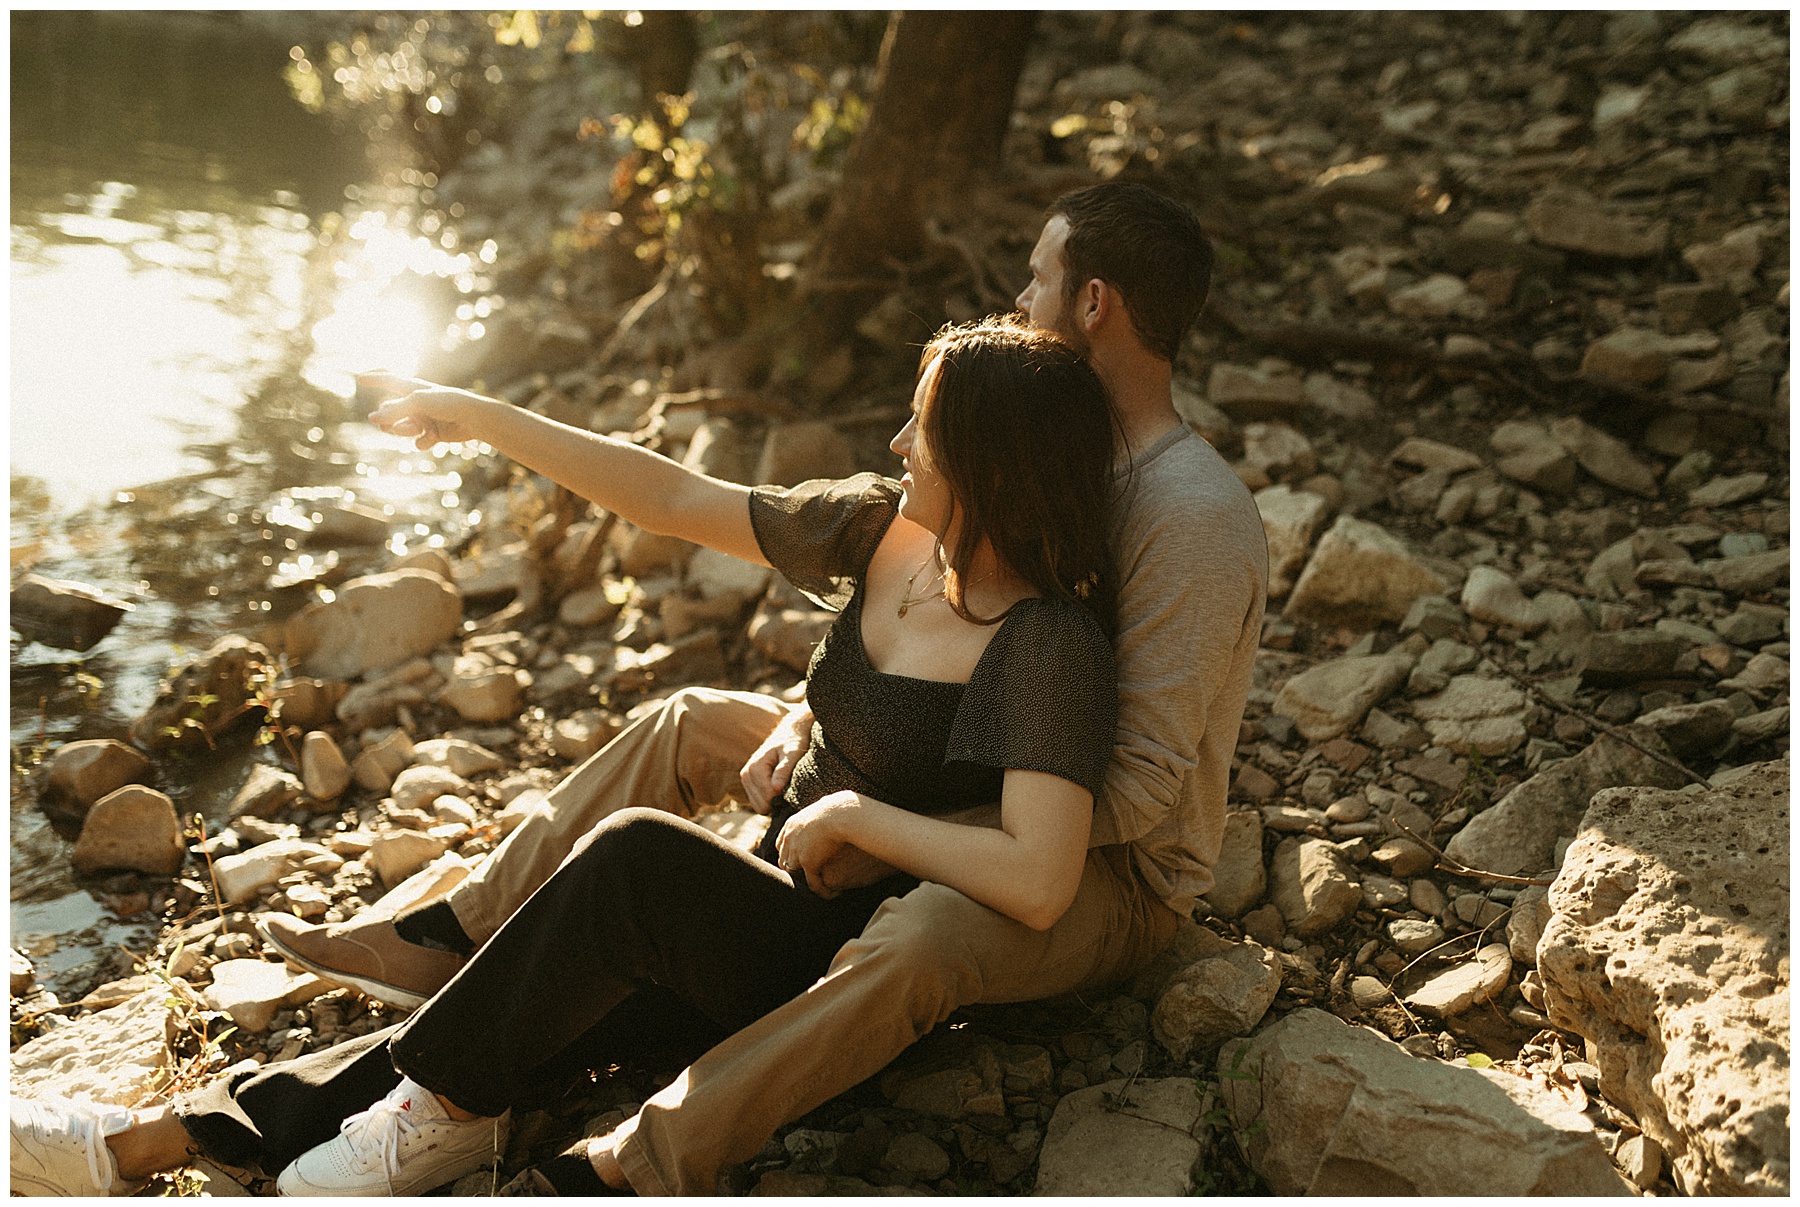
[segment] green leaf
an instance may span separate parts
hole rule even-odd
[[[1469,1067],[1476,1068],[1488,1068],[1493,1066],[1494,1061],[1484,1053],[1474,1052],[1466,1055],[1464,1059]]]

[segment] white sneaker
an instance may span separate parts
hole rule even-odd
[[[125,1130],[133,1122],[130,1112],[123,1108],[48,1096],[10,1099],[11,1144],[10,1177],[12,1194],[30,1196],[85,1196],[130,1194],[145,1183],[122,1181],[104,1137]]]
[[[403,1196],[423,1193],[501,1158],[506,1138],[508,1115],[461,1122],[452,1120],[433,1094],[407,1077],[394,1090],[370,1108],[345,1120],[337,1137],[306,1152],[287,1166],[277,1178],[277,1193],[286,1196]]]

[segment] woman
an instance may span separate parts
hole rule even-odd
[[[612,815],[440,993],[399,1027],[192,1098],[105,1140],[124,1177],[143,1174],[146,1160],[178,1160],[191,1141],[230,1163],[274,1163],[330,1135],[333,1113],[381,1099],[285,1167],[278,1182],[283,1194],[411,1194],[451,1180],[493,1158],[509,1106],[571,1051],[590,1052],[619,1006],[648,984],[673,993],[723,1029],[740,1028],[809,987],[886,899],[933,880],[1034,928],[1048,929],[1073,900],[1082,873],[1093,803],[1112,747],[1115,704],[1110,643],[1117,584],[1107,549],[1113,419],[1098,379],[1074,351],[1051,335],[995,320],[944,331],[925,348],[912,417],[892,443],[906,470],[897,483],[871,475],[756,491],[704,477],[633,445],[565,427],[490,399],[422,384],[376,410],[374,422],[427,448],[444,441],[481,440],[641,526],[775,567],[798,586],[843,610],[813,659],[807,687],[816,729],[755,858],[654,807]],[[546,1170],[567,1194],[623,1182],[604,1145]],[[827,866],[860,850],[900,870],[880,883],[835,894],[824,886]],[[932,816],[999,800],[1000,829],[964,827]],[[152,1128],[170,1148],[138,1154]]]

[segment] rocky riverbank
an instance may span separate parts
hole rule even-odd
[[[899,292],[864,318],[855,352],[806,373],[851,391],[842,413],[803,421],[722,346],[672,352],[692,301],[634,301],[600,266],[559,267],[552,231],[598,190],[580,86],[552,79],[523,118],[438,183],[473,238],[496,240],[506,320],[460,370],[518,404],[635,438],[733,481],[789,482],[873,467],[919,315],[965,318],[1018,284],[1041,206],[1063,188],[1121,169],[1192,201],[1220,244],[1216,297],[1177,374],[1183,415],[1233,460],[1262,509],[1276,583],[1238,758],[1217,885],[1168,952],[1115,995],[964,1012],[877,1079],[801,1119],[723,1181],[724,1193],[1787,1193],[1788,933],[1787,23],[1785,14],[1353,15],[1294,13],[1251,23],[1219,14],[1047,15],[1021,88],[1007,177],[946,236],[967,251],[969,278],[929,299]],[[166,920],[158,950],[92,983],[46,988],[14,957],[14,1082],[126,1101],[196,1083],[236,1060],[285,1060],[392,1022],[389,1008],[283,967],[253,931],[264,910],[329,921],[425,899],[466,873],[562,774],[653,700],[692,682],[793,694],[827,615],[757,569],[589,515],[545,483],[482,463],[481,521],[466,541],[387,560],[390,516],[323,504],[302,518],[306,535],[346,570],[294,617],[230,636],[180,673],[128,736],[54,751],[38,787],[46,804],[85,822],[74,856],[121,910]],[[455,1189],[485,1194],[588,1130],[610,1127],[674,1074],[671,1067],[625,1068],[520,1113],[504,1163]],[[261,729],[273,739],[216,833],[189,833],[156,783]],[[766,214],[766,262],[787,265],[830,178],[798,169]],[[750,844],[761,819],[727,808],[707,823]],[[83,641],[104,598],[69,602]],[[783,140],[804,113],[764,115]]]

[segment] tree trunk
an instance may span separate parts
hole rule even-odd
[[[916,259],[926,247],[926,219],[975,175],[996,165],[1009,124],[1015,91],[1037,15],[1033,12],[896,11],[884,37],[869,120],[850,149],[842,178],[809,267],[805,287],[810,294],[874,293],[892,283],[895,263]]]
[[[619,32],[620,56],[632,63],[637,73],[642,96],[642,108],[647,113],[659,112],[655,99],[662,94],[680,96],[688,90],[693,65],[700,51],[693,12],[647,9],[640,12],[641,22],[638,26],[623,26]]]

